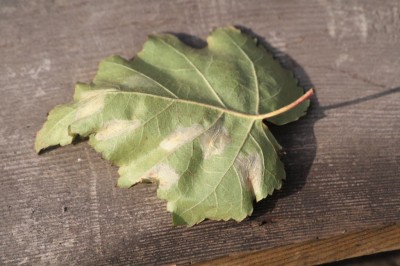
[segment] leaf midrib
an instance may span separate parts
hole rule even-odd
[[[122,91],[118,85],[108,81],[102,80],[104,82],[117,86],[118,90],[122,93],[123,92],[141,94],[159,98],[166,99],[170,99],[179,102],[187,103],[213,109],[227,113],[238,117],[256,120],[260,120],[268,118],[268,113],[263,114],[259,114],[258,111],[254,114],[249,114],[231,110],[209,104],[194,101],[180,98],[167,88],[159,82],[153,78],[132,67],[112,61],[105,61],[111,64],[120,66],[124,68],[142,76],[151,81],[173,96],[173,98],[168,97],[154,94],[140,92],[134,91]],[[258,93],[259,93],[258,79],[257,82],[256,80]],[[256,107],[259,111],[259,102]],[[258,99],[259,100],[259,96]]]
[[[172,98],[148,93],[133,91],[124,91],[120,89],[114,88],[109,88],[114,90],[115,91],[110,91],[107,93],[114,93],[119,94],[117,93],[128,94],[135,94],[143,96],[151,97],[165,100],[170,101],[178,102],[179,103],[183,103],[200,106],[206,108],[212,109],[229,114],[235,116],[242,118],[254,120],[260,120],[265,119],[268,114],[270,113],[256,115],[243,113],[223,108],[208,104],[180,98]],[[117,84],[112,84],[114,83],[106,82],[112,86],[117,86]],[[106,89],[108,88],[104,88],[102,89]]]

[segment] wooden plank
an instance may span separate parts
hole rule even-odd
[[[235,254],[208,261],[195,264],[196,265],[267,265],[316,265],[377,253],[396,250],[400,250],[400,225],[393,225],[384,227],[365,230],[353,233],[349,233],[325,239],[320,239],[284,246],[273,248],[255,252],[247,252]]]
[[[300,242],[317,237],[324,238],[351,231],[400,222],[399,166],[400,148],[400,82],[398,72],[400,68],[400,2],[395,0],[375,1],[256,1],[223,0],[197,1],[129,1],[48,0],[14,1],[0,0],[0,185],[0,264],[72,265],[77,264],[157,264],[197,262],[236,252],[258,250]],[[276,57],[292,70],[305,87],[315,87],[318,91],[308,115],[297,122],[281,127],[271,127],[285,151],[283,158],[288,176],[283,188],[255,206],[254,215],[240,223],[207,221],[193,228],[173,227],[164,202],[156,198],[156,186],[140,185],[128,190],[114,188],[118,170],[106,162],[85,143],[67,146],[39,156],[33,150],[35,133],[41,127],[48,111],[56,105],[71,100],[74,83],[78,81],[90,82],[101,59],[112,54],[120,54],[128,59],[140,50],[149,33],[169,31],[186,33],[204,38],[212,27],[233,24],[245,26],[264,38]]]

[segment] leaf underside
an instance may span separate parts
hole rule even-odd
[[[280,188],[286,173],[278,155],[280,146],[262,121],[264,115],[285,106],[300,97],[303,93],[292,73],[285,69],[252,37],[233,27],[215,29],[207,39],[208,46],[200,49],[189,47],[174,36],[169,34],[150,36],[143,48],[133,60],[126,60],[118,56],[109,57],[101,62],[92,84],[76,84],[73,102],[55,107],[50,113],[46,122],[37,135],[35,146],[37,152],[50,146],[70,144],[76,136],[89,137],[89,144],[105,158],[119,167],[118,187],[130,187],[139,182],[150,181],[158,184],[157,196],[167,201],[167,210],[173,213],[174,224],[194,225],[205,219],[223,220],[234,219],[239,222],[252,213],[254,199],[258,201]],[[310,102],[306,101],[296,107],[280,115],[267,119],[272,123],[280,125],[297,120],[308,108]]]

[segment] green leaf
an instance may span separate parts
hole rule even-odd
[[[138,182],[149,181],[158,183],[157,196],[168,201],[167,208],[173,215],[174,223],[193,225],[205,219],[225,220],[232,219],[240,221],[252,213],[254,199],[259,201],[281,187],[285,172],[278,155],[279,145],[262,120],[266,119],[271,122],[280,125],[296,120],[305,113],[309,103],[303,93],[292,73],[282,67],[256,40],[237,29],[229,27],[214,30],[207,40],[208,46],[202,49],[196,49],[188,46],[170,34],[152,36],[145,42],[143,50],[130,62],[116,55],[102,61],[94,81],[90,84],[77,84],[73,103],[55,107],[37,136],[35,146],[37,152],[47,147],[58,144],[65,145],[71,143],[75,136],[89,137],[89,144],[105,158],[119,167],[118,187],[130,187]]]

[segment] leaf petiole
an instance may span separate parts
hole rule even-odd
[[[279,109],[269,113],[262,115],[262,119],[265,119],[273,117],[283,113],[290,110],[294,108],[308,99],[314,94],[315,90],[312,88],[296,100],[293,102]]]

